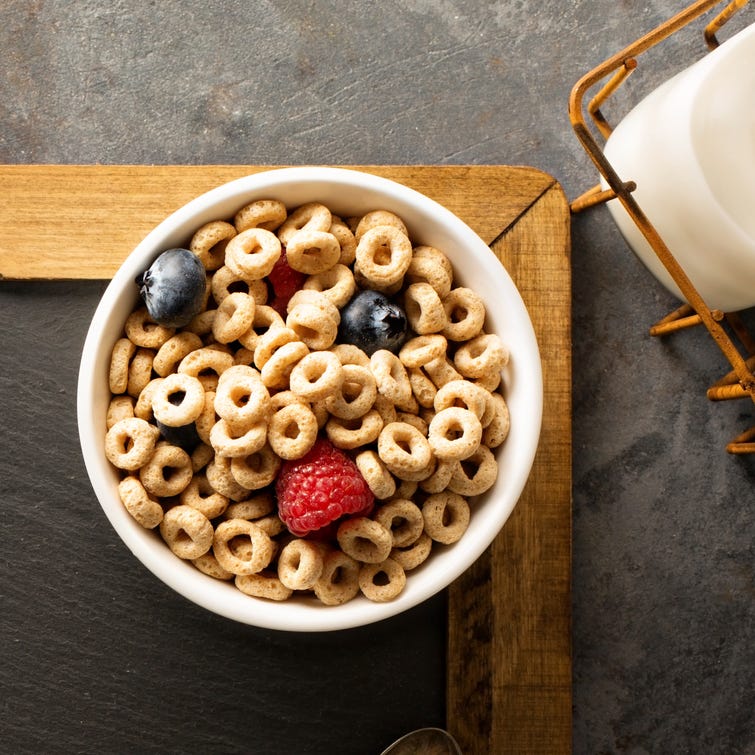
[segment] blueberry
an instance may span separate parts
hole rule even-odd
[[[206,282],[205,269],[198,257],[187,249],[174,248],[161,253],[148,270],[138,276],[135,281],[140,287],[140,294],[145,303],[150,317],[156,322],[167,327],[181,327],[189,323],[194,316],[200,312],[204,302]]]
[[[154,420],[163,438],[171,444],[180,447],[189,453],[195,449],[200,442],[200,438],[196,429],[195,423],[191,423],[186,425],[176,427],[165,425],[158,420]]]
[[[338,342],[356,345],[369,355],[382,348],[396,353],[403,344],[407,335],[407,318],[402,308],[382,293],[371,290],[366,290],[357,294],[341,311],[341,320],[338,332]]]

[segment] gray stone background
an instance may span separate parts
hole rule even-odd
[[[572,0],[563,2],[412,0],[398,2],[134,0],[8,0],[0,5],[0,160],[5,163],[526,164],[554,174],[572,199],[597,180],[568,123],[569,89],[582,74],[685,6],[681,0]],[[0,283],[2,352],[30,356],[0,368],[2,409],[2,558],[3,701],[0,733],[13,752],[156,751],[375,752],[412,725],[443,725],[443,637],[428,636],[422,622],[443,622],[442,598],[378,628],[347,633],[337,652],[324,637],[308,640],[228,626],[175,598],[136,566],[98,514],[78,454],[73,404],[79,350],[102,285]],[[574,461],[573,551],[574,749],[575,753],[754,753],[753,500],[754,458],[726,455],[724,444],[755,421],[750,402],[708,403],[704,389],[729,368],[705,332],[692,330],[661,340],[647,336],[647,327],[677,305],[629,252],[602,207],[573,220]],[[281,691],[306,663],[320,679],[313,689],[331,697],[332,710],[315,714],[250,687],[236,704],[203,699],[201,685],[226,676],[231,687],[245,661],[254,661]],[[661,80],[703,54],[699,24],[651,54],[607,108],[609,118]],[[389,649],[394,631],[421,670],[398,683],[374,655]],[[364,702],[342,692],[365,669],[354,660],[362,646],[370,659],[367,692],[380,699]],[[223,661],[196,640],[212,632],[237,654]],[[198,707],[198,718],[158,708],[162,698]],[[117,577],[134,593],[134,604],[120,605],[110,585]],[[731,27],[755,21],[751,7]],[[392,707],[388,691],[411,703]],[[161,661],[167,643],[182,648]],[[265,656],[276,657],[276,669],[265,667]]]

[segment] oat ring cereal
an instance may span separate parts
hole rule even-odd
[[[442,334],[427,334],[414,337],[404,343],[398,354],[400,361],[404,364],[407,369],[421,367],[434,360],[445,356],[447,351],[447,340]]]
[[[207,271],[213,271],[223,266],[225,262],[225,252],[228,242],[237,232],[233,225],[225,221],[218,220],[209,222],[197,230],[190,241],[189,248],[200,260]]]
[[[303,229],[322,231],[329,231],[332,223],[332,215],[330,211],[325,205],[315,202],[311,202],[301,205],[289,214],[287,218],[279,228],[277,233],[281,243],[287,247],[292,236],[297,232]]]
[[[304,356],[292,369],[289,382],[291,391],[307,401],[319,401],[333,395],[341,388],[344,378],[344,371],[340,361],[336,355],[328,351],[314,351]]]
[[[446,255],[436,248],[428,246],[416,246],[413,251],[412,261],[406,274],[406,278],[410,283],[425,282],[430,284],[442,299],[450,292],[453,281],[453,270],[451,264]]]
[[[151,320],[147,311],[146,307],[139,307],[130,314],[126,320],[124,328],[126,336],[130,341],[138,347],[153,349],[157,349],[175,333],[175,329],[160,325]]]
[[[171,445],[166,442],[159,442],[156,447],[151,457],[139,470],[139,478],[147,492],[155,496],[165,498],[179,495],[189,484],[193,476],[193,468],[189,454],[181,448]]]
[[[374,227],[365,232],[358,242],[356,250],[356,264],[361,274],[368,281],[381,287],[389,286],[400,283],[409,267],[412,257],[412,250],[411,243],[406,235],[396,227],[382,225]]]
[[[278,349],[287,344],[299,341],[297,334],[292,329],[285,327],[272,327],[258,337],[254,351],[254,365],[260,371]]]
[[[153,454],[159,435],[157,427],[142,419],[135,417],[123,419],[114,424],[106,434],[105,439],[105,452],[109,461],[117,468],[130,471],[136,471],[145,464]]]
[[[341,366],[342,380],[336,391],[325,399],[325,405],[329,413],[341,419],[355,419],[366,414],[373,406],[377,396],[377,385],[371,370],[367,367],[354,364],[346,364]]]
[[[192,352],[182,359],[178,366],[178,372],[190,375],[194,377],[206,376],[209,372],[213,377],[218,378],[226,370],[233,366],[233,358],[230,354],[220,350],[208,347],[203,347]],[[207,383],[204,388],[207,390]]]
[[[356,240],[352,231],[341,219],[336,216],[332,216],[332,220],[329,232],[335,236],[338,241],[341,250],[339,260],[340,264],[348,266],[352,264],[355,258]]]
[[[368,599],[374,602],[388,602],[398,596],[404,588],[406,583],[406,575],[404,570],[398,562],[389,557],[379,564],[366,563],[361,566],[359,574],[359,585],[362,592]]]
[[[450,340],[458,342],[470,340],[479,334],[483,326],[485,317],[485,308],[482,300],[476,292],[464,287],[454,289],[442,300],[448,321],[442,332]]]
[[[323,572],[324,562],[322,548],[312,541],[301,539],[295,539],[286,544],[280,552],[278,560],[278,577],[285,586],[293,590],[308,590],[313,588]]]
[[[285,221],[287,214],[285,205],[278,200],[264,199],[251,202],[239,210],[234,217],[234,226],[239,233],[251,228],[258,227],[270,231],[275,231]]]
[[[510,416],[507,404],[501,394],[491,394],[491,402],[493,405],[494,413],[490,423],[485,429],[483,435],[483,443],[490,448],[496,448],[502,444],[508,435],[510,427]]]
[[[352,271],[346,265],[337,263],[325,271],[317,274],[311,275],[304,281],[303,290],[313,290],[321,293],[337,307],[342,308],[349,302],[356,290],[356,285]]]
[[[440,388],[447,383],[453,381],[462,379],[462,376],[458,373],[449,360],[445,357],[440,357],[425,364],[422,368],[427,375],[436,387]]]
[[[284,585],[276,575],[265,570],[258,573],[246,575],[236,575],[234,581],[237,588],[246,595],[280,602],[286,600],[291,597],[293,591]]]
[[[494,334],[480,334],[459,347],[454,356],[454,363],[459,372],[466,377],[473,378],[481,378],[490,373],[500,372],[508,361],[509,357],[508,351],[498,336]]]
[[[288,389],[290,376],[295,365],[310,352],[306,344],[300,341],[294,341],[282,345],[265,363],[261,370],[262,381],[269,389]]]
[[[282,316],[272,307],[267,305],[255,304],[254,317],[251,326],[246,332],[239,335],[238,339],[242,346],[249,350],[253,353],[262,335],[273,328],[284,327],[284,322]]]
[[[384,422],[377,409],[372,409],[364,415],[353,419],[343,419],[333,416],[328,419],[325,426],[326,435],[333,445],[339,448],[348,450],[355,449],[373,442],[380,435]]]
[[[312,301],[303,301],[294,306],[289,312],[286,319],[286,327],[294,331],[299,339],[303,342],[312,350],[327,350],[332,346],[336,339],[338,328],[338,317],[323,306]],[[328,300],[324,296],[319,295],[329,304]]]
[[[395,228],[408,237],[409,233],[403,221],[395,213],[385,210],[373,210],[362,216],[359,221],[354,232],[355,237],[357,241],[370,229],[378,226],[390,226]]]
[[[210,432],[210,442],[217,455],[223,457],[232,457],[247,456],[261,449],[266,442],[268,424],[266,419],[262,419],[241,431],[236,431],[226,420],[221,418],[215,423]]]
[[[316,596],[323,604],[330,606],[342,605],[357,595],[359,591],[359,563],[341,550],[333,550],[328,552],[324,559],[322,572],[313,589]]]
[[[408,374],[404,366],[396,355],[385,349],[380,349],[373,353],[370,360],[371,369],[376,381],[377,390],[392,402],[399,409],[411,411],[416,411],[416,406]]]
[[[439,412],[449,407],[456,406],[472,411],[482,423],[488,409],[488,398],[490,394],[485,390],[466,380],[453,380],[440,387],[435,396],[433,404],[435,411]]]
[[[116,423],[122,419],[131,418],[135,416],[135,403],[133,397],[126,395],[119,395],[113,397],[109,403],[106,415],[106,427],[109,431]]]
[[[155,356],[152,365],[153,369],[159,376],[164,377],[175,370],[179,362],[191,352],[203,346],[202,340],[197,334],[187,331],[183,331],[171,337],[160,347]]]
[[[172,427],[180,427],[190,424],[196,420],[203,411],[205,400],[205,392],[201,383],[197,378],[185,373],[172,373],[163,379],[156,387],[152,395],[152,409],[155,417],[159,422]]]
[[[412,425],[404,422],[393,422],[383,428],[378,438],[378,454],[390,471],[400,477],[404,474],[414,474],[426,469],[431,462],[432,454],[430,445],[426,437]]]
[[[138,348],[129,366],[127,389],[127,393],[132,397],[137,398],[141,392],[151,380],[155,351],[147,348]]]
[[[325,272],[337,264],[340,257],[341,251],[338,241],[334,235],[328,232],[305,228],[295,233],[290,237],[286,246],[286,258],[291,268],[308,275],[312,275]]]
[[[405,291],[404,296],[405,311],[409,323],[414,332],[420,335],[439,333],[447,324],[447,316],[441,298],[430,284],[421,282],[411,284]]]
[[[466,499],[460,495],[449,492],[444,492],[429,496],[422,506],[422,514],[425,524],[425,531],[434,541],[446,544],[450,544],[458,541],[467,529],[470,518],[470,510]]]
[[[262,380],[260,375],[254,368],[244,365],[234,365],[224,372],[219,379],[214,401],[214,408],[218,416],[227,421],[231,428],[241,430],[267,419],[270,408],[270,395]]]
[[[238,292],[247,293],[252,296],[257,304],[266,304],[268,293],[267,287],[264,281],[251,279],[246,276],[240,276],[229,267],[224,265],[212,274],[210,283],[212,296],[216,304],[221,304],[231,293]]]
[[[415,543],[423,532],[424,524],[422,513],[418,506],[408,499],[393,499],[378,509],[374,516],[375,520],[386,528],[391,534],[393,547],[404,547]]]
[[[120,498],[130,515],[144,528],[151,529],[159,525],[163,518],[163,508],[159,503],[151,498],[137,477],[133,476],[127,476],[119,482],[118,490]]]
[[[458,462],[448,486],[449,491],[465,496],[474,496],[482,494],[492,486],[496,479],[498,470],[496,459],[491,450],[484,445],[480,445],[473,455],[462,462]]]
[[[406,572],[416,568],[424,562],[430,554],[432,549],[433,539],[424,531],[415,543],[410,546],[403,548],[393,548],[390,557],[400,565]]]
[[[225,518],[230,519],[239,518],[249,520],[258,520],[268,515],[274,510],[275,506],[271,495],[264,493],[259,493],[243,501],[231,503],[225,511]]]
[[[250,495],[250,489],[239,484],[232,473],[231,468],[232,458],[220,456],[215,454],[213,458],[207,465],[205,469],[205,473],[208,481],[214,490],[229,498],[232,501],[239,501],[246,500]]]
[[[438,459],[449,461],[457,461],[468,458],[479,448],[482,435],[482,427],[479,419],[472,411],[454,406],[440,410],[434,417],[429,424],[428,441],[433,452]]]
[[[262,228],[250,228],[243,231],[231,239],[226,249],[226,264],[237,276],[250,280],[261,280],[270,273],[281,255],[281,244],[275,234]]]
[[[395,480],[376,452],[372,450],[365,450],[358,454],[355,459],[357,467],[367,483],[371,491],[376,498],[380,500],[388,499],[394,495],[396,488]]]
[[[342,551],[360,563],[379,563],[383,561],[389,556],[392,546],[391,532],[375,520],[363,516],[347,519],[338,526],[337,539]]]
[[[230,519],[220,523],[215,529],[212,547],[215,556],[221,566],[236,575],[248,575],[257,573],[268,566],[273,556],[273,544],[271,538],[258,526],[252,522],[242,519]],[[245,558],[240,557],[237,553],[234,542],[237,537],[244,544],[251,543],[251,549],[244,553]]]
[[[269,444],[265,444],[257,451],[246,456],[232,458],[230,466],[230,473],[234,481],[247,495],[249,490],[260,490],[273,482],[278,473],[281,463],[281,458],[275,454]]]
[[[271,448],[281,459],[298,459],[305,455],[314,445],[317,438],[318,426],[317,420],[311,409],[305,404],[294,402],[273,413],[268,424],[267,438]]]
[[[251,327],[254,321],[255,307],[255,299],[245,292],[234,292],[225,298],[218,307],[213,322],[212,331],[213,335],[218,342],[226,344],[235,341]]]
[[[213,542],[213,527],[209,520],[197,510],[189,506],[179,505],[168,510],[159,526],[161,535],[173,553],[180,558],[187,560],[192,560],[200,557],[209,551]]]
[[[109,374],[109,387],[112,394],[119,394],[123,393],[127,390],[129,369],[130,362],[137,350],[137,346],[128,338],[120,338],[114,345],[111,355]]]
[[[190,506],[198,511],[210,520],[214,519],[222,515],[228,507],[229,499],[213,489],[205,474],[196,474],[180,494],[179,499],[181,504]]]

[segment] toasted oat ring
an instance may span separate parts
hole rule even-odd
[[[393,402],[398,409],[409,411],[413,411],[417,409],[407,371],[398,356],[385,349],[379,349],[372,354],[370,360],[370,367],[376,382],[378,392]]]
[[[120,420],[107,431],[105,439],[105,453],[109,461],[118,468],[130,471],[135,471],[144,465],[153,454],[159,435],[157,427],[142,419],[134,417]]]
[[[360,272],[367,280],[380,286],[389,286],[400,283],[409,267],[412,257],[412,250],[411,243],[406,235],[396,228],[384,225],[374,227],[365,232],[358,242],[356,250],[356,264]]]
[[[241,292],[249,294],[257,304],[266,304],[268,295],[268,287],[263,279],[250,279],[245,276],[240,276],[229,267],[225,265],[213,273],[211,280],[211,289],[213,298],[218,305],[233,292]]]
[[[390,399],[378,392],[373,408],[379,413],[384,425],[397,421],[397,412],[395,404]]]
[[[218,342],[227,344],[236,340],[252,326],[254,320],[255,306],[255,299],[248,294],[241,292],[235,292],[226,297],[218,306],[213,322],[212,334]]]
[[[334,393],[325,398],[325,405],[329,412],[340,419],[354,419],[367,413],[374,405],[377,395],[377,386],[374,376],[368,367],[352,364],[346,364],[341,366],[342,379],[340,384]]]
[[[302,301],[294,306],[288,313],[286,320],[286,327],[294,331],[299,339],[303,342],[312,350],[325,350],[332,346],[337,336],[338,324],[340,318],[318,303],[310,301]],[[324,301],[331,303],[323,296]]]
[[[440,388],[447,383],[456,380],[462,379],[462,376],[458,373],[450,362],[446,357],[442,357],[433,360],[422,366],[424,371],[436,387]]]
[[[384,423],[380,415],[375,409],[372,409],[363,416],[348,420],[333,416],[328,419],[325,426],[325,431],[328,438],[335,446],[342,449],[349,450],[372,443],[379,436]]]
[[[406,574],[400,563],[389,557],[379,564],[364,564],[360,567],[359,576],[360,589],[366,598],[374,602],[388,602],[398,596],[403,590],[406,584]]]
[[[342,522],[339,526],[337,532],[337,540],[343,552],[358,561],[364,563],[379,563],[385,560],[390,553],[392,542],[391,533],[381,524],[367,517],[353,517]]]
[[[179,373],[183,373],[198,378],[208,374],[212,374],[218,377],[226,370],[233,366],[233,356],[225,351],[209,347],[203,347],[190,353],[180,361],[177,369]]]
[[[125,395],[118,395],[113,397],[109,403],[106,415],[106,427],[108,430],[115,425],[118,421],[136,416],[134,411],[135,405],[133,397]]]
[[[152,407],[152,401],[155,391],[165,378],[154,378],[143,388],[138,397],[134,406],[134,416],[149,421],[153,419],[154,415]]]
[[[153,362],[155,354],[154,350],[146,348],[138,348],[129,366],[127,389],[127,393],[136,399],[152,378],[152,372]]]
[[[209,520],[197,510],[189,506],[179,505],[167,510],[160,524],[160,534],[173,553],[181,559],[192,560],[200,557],[209,551],[213,542],[213,527]]]
[[[230,471],[235,482],[245,490],[259,490],[272,483],[275,479],[282,462],[279,456],[275,454],[269,444],[265,444],[262,448],[255,452],[246,456],[232,458],[230,465]]]
[[[284,327],[284,322],[282,317],[273,307],[266,305],[256,304],[254,312],[254,317],[251,325],[246,332],[239,335],[238,339],[242,346],[251,351],[253,356],[261,336],[273,328]]]
[[[304,229],[323,231],[328,231],[332,223],[332,215],[330,211],[325,205],[315,202],[311,202],[302,205],[292,211],[277,231],[278,237],[284,246],[288,246],[291,237],[297,232]]]
[[[285,586],[293,590],[307,590],[312,589],[322,573],[324,565],[323,549],[316,543],[302,539],[294,539],[285,545],[278,556],[278,577]]]
[[[190,455],[193,469],[195,475],[201,471],[214,459],[215,453],[211,446],[200,439],[200,443],[196,446]]]
[[[491,400],[494,410],[494,415],[489,425],[484,429],[482,441],[488,448],[496,448],[502,444],[508,435],[510,427],[510,415],[508,407],[502,395],[497,393],[491,393]]]
[[[187,487],[193,476],[193,470],[190,456],[187,452],[180,448],[161,441],[156,446],[152,455],[149,459],[139,470],[139,477],[146,490],[153,495],[165,498],[178,495]]]
[[[243,430],[266,419],[270,410],[270,395],[260,376],[259,372],[249,365],[234,365],[224,372],[219,379],[214,401],[214,407],[217,414],[228,423],[233,430]]]
[[[453,268],[445,254],[433,247],[420,245],[414,248],[412,260],[406,274],[406,278],[409,283],[425,282],[431,285],[442,299],[450,292],[453,281]]]
[[[314,445],[317,438],[318,426],[317,420],[313,412],[308,406],[298,403],[292,403],[273,413],[269,421],[267,437],[272,450],[283,459],[298,459],[304,456]]]
[[[244,575],[236,575],[234,581],[237,588],[242,592],[248,596],[281,602],[291,597],[293,591],[281,582],[277,575],[265,569],[259,573]]]
[[[413,426],[403,422],[393,422],[383,428],[378,438],[378,454],[390,471],[400,477],[406,473],[417,473],[427,468],[432,458],[432,452],[428,440]]]
[[[271,358],[266,361],[261,371],[262,382],[270,389],[288,389],[290,375],[295,365],[310,352],[307,345],[300,341],[295,341],[285,344],[275,351]]]
[[[109,386],[111,394],[121,394],[127,391],[129,368],[130,362],[137,350],[137,346],[128,338],[120,338],[115,344],[111,353],[109,373]]]
[[[398,352],[399,359],[404,365],[408,369],[421,367],[437,358],[444,357],[447,351],[447,340],[442,334],[430,334],[420,335],[406,341]]]
[[[356,284],[351,269],[345,265],[338,263],[321,273],[310,275],[303,284],[303,290],[313,290],[321,293],[325,296],[338,308],[344,307],[352,297],[356,289]]]
[[[362,216],[357,224],[354,234],[357,241],[369,230],[378,226],[390,226],[395,228],[408,237],[409,233],[402,219],[394,213],[390,211],[378,209],[369,212]]]
[[[152,396],[152,407],[155,418],[163,424],[173,427],[180,427],[190,424],[196,420],[204,409],[205,397],[205,392],[201,383],[197,378],[184,373],[172,373],[161,380],[155,389]]]
[[[221,220],[216,220],[205,224],[194,233],[188,247],[199,258],[206,270],[211,271],[216,270],[224,265],[226,247],[231,238],[235,236],[237,232],[233,225]]]
[[[447,296],[443,298],[443,305],[448,321],[442,332],[451,341],[467,341],[478,335],[483,327],[485,316],[485,309],[483,301],[476,292],[464,287],[460,287],[451,290]]]
[[[416,568],[424,562],[431,552],[433,541],[431,537],[424,531],[415,543],[410,546],[403,548],[393,548],[390,557],[400,565],[406,572]]]
[[[167,340],[159,349],[156,354],[153,361],[153,369],[159,376],[164,377],[176,369],[178,363],[191,352],[197,349],[202,348],[203,344],[201,338],[197,334],[187,331],[181,331]]]
[[[230,503],[225,511],[224,518],[229,519],[245,519],[251,521],[258,520],[270,514],[275,508],[273,497],[270,493],[262,492],[242,501]]]
[[[179,495],[181,504],[190,506],[198,511],[211,520],[221,516],[229,506],[229,499],[214,489],[210,484],[205,474],[195,474],[189,483]]]
[[[408,286],[404,293],[404,303],[407,320],[413,331],[420,335],[438,333],[443,330],[447,323],[446,313],[439,295],[429,283],[419,282]]]
[[[239,233],[251,228],[258,227],[270,231],[274,231],[285,221],[287,214],[285,205],[278,200],[265,199],[254,201],[241,208],[234,217],[234,226]]]
[[[258,370],[262,370],[265,365],[278,349],[287,344],[299,341],[298,335],[292,329],[285,327],[276,327],[268,330],[259,336],[256,344],[254,356],[254,363]]]
[[[203,310],[198,314],[183,328],[183,332],[189,332],[201,337],[206,335],[211,334],[213,321],[216,313],[216,309]]]
[[[263,419],[252,424],[242,431],[236,432],[225,419],[220,418],[215,424],[210,433],[210,441],[218,456],[233,457],[247,456],[254,453],[263,447],[267,438],[267,420]]]
[[[249,497],[249,489],[238,483],[231,471],[232,458],[215,455],[213,459],[207,465],[205,473],[209,483],[215,490],[233,501],[242,501]]]
[[[378,509],[373,516],[373,519],[382,525],[391,533],[392,541],[392,547],[404,547],[413,544],[423,532],[424,526],[424,521],[421,510],[412,501],[405,499],[393,499]]]
[[[237,276],[250,280],[261,280],[269,275],[281,255],[281,244],[275,234],[262,228],[250,228],[243,231],[231,239],[226,249],[226,264]]]
[[[438,493],[442,492],[446,489],[455,470],[457,462],[439,459],[432,474],[423,480],[419,481],[419,487],[424,491],[428,493]]]
[[[191,563],[201,572],[206,575],[219,580],[226,581],[233,579],[235,575],[225,569],[220,565],[212,552],[209,551],[195,559],[191,559]]]
[[[144,528],[151,529],[159,525],[163,518],[163,510],[161,505],[151,498],[137,477],[129,475],[120,481],[118,485],[119,496],[128,513]]]
[[[352,264],[355,258],[356,240],[352,231],[341,219],[336,216],[332,216],[332,220],[329,232],[335,236],[339,243],[340,251],[339,263],[348,266]]]
[[[328,232],[305,228],[291,235],[286,246],[286,259],[290,267],[295,270],[309,275],[313,275],[325,272],[337,264],[341,253],[340,246],[335,236]]]
[[[336,355],[328,351],[316,351],[305,355],[292,369],[289,381],[291,391],[308,401],[319,401],[333,395],[340,389],[344,379],[343,368],[340,361]]]
[[[426,409],[432,408],[437,389],[432,380],[425,374],[421,368],[409,368],[408,375],[413,394],[420,406]]]
[[[341,550],[331,550],[324,558],[322,573],[314,586],[314,592],[317,598],[324,604],[330,606],[342,605],[356,596],[359,591],[358,575],[359,571],[359,563]]]
[[[436,413],[453,406],[458,406],[472,411],[481,422],[488,409],[488,392],[469,381],[461,379],[450,381],[439,388],[435,396],[433,405]]]
[[[268,566],[273,556],[273,545],[271,539],[262,529],[252,522],[242,519],[231,519],[221,522],[215,529],[212,547],[215,556],[222,567],[237,575],[248,575],[257,573]],[[251,541],[251,551],[245,554],[249,558],[240,558],[234,551],[234,538]]]
[[[482,434],[482,427],[479,419],[472,411],[455,406],[451,406],[438,412],[430,422],[428,434],[428,441],[433,452],[438,459],[449,461],[458,461],[467,458],[473,454],[480,445]]]
[[[374,496],[380,500],[388,499],[394,495],[396,488],[395,480],[376,452],[372,450],[366,450],[359,453],[355,458],[356,465]]]
[[[466,499],[460,495],[450,492],[445,492],[428,496],[422,507],[422,513],[425,531],[434,541],[446,544],[450,544],[458,541],[466,531],[470,520],[470,510]]]
[[[500,372],[509,360],[509,353],[499,337],[494,334],[486,334],[482,333],[459,347],[454,356],[454,364],[461,374],[470,378],[481,378],[489,373]]]
[[[175,333],[175,329],[160,325],[151,320],[146,307],[139,307],[132,312],[126,320],[124,328],[126,336],[138,347],[153,349],[157,349]]]
[[[341,344],[334,344],[329,350],[336,354],[343,365],[351,364],[370,367],[370,358],[362,349],[352,344],[345,343]]]
[[[448,486],[449,490],[464,496],[473,496],[481,494],[488,490],[495,482],[498,472],[498,466],[492,450],[481,444],[474,454],[462,462],[458,462]]]
[[[205,397],[204,406],[199,416],[195,421],[195,426],[201,441],[211,447],[210,437],[210,433],[217,420],[217,417],[214,406],[215,392],[205,390]]]

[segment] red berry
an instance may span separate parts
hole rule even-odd
[[[355,463],[342,451],[336,448],[326,439],[320,438],[306,455],[300,459],[284,462],[276,482],[279,515],[292,534],[302,537],[320,530],[344,516],[369,514],[374,504],[374,497]]]
[[[268,276],[268,278],[273,290],[273,296],[270,305],[285,319],[288,302],[295,292],[302,288],[306,275],[290,267],[287,261],[285,248]]]

